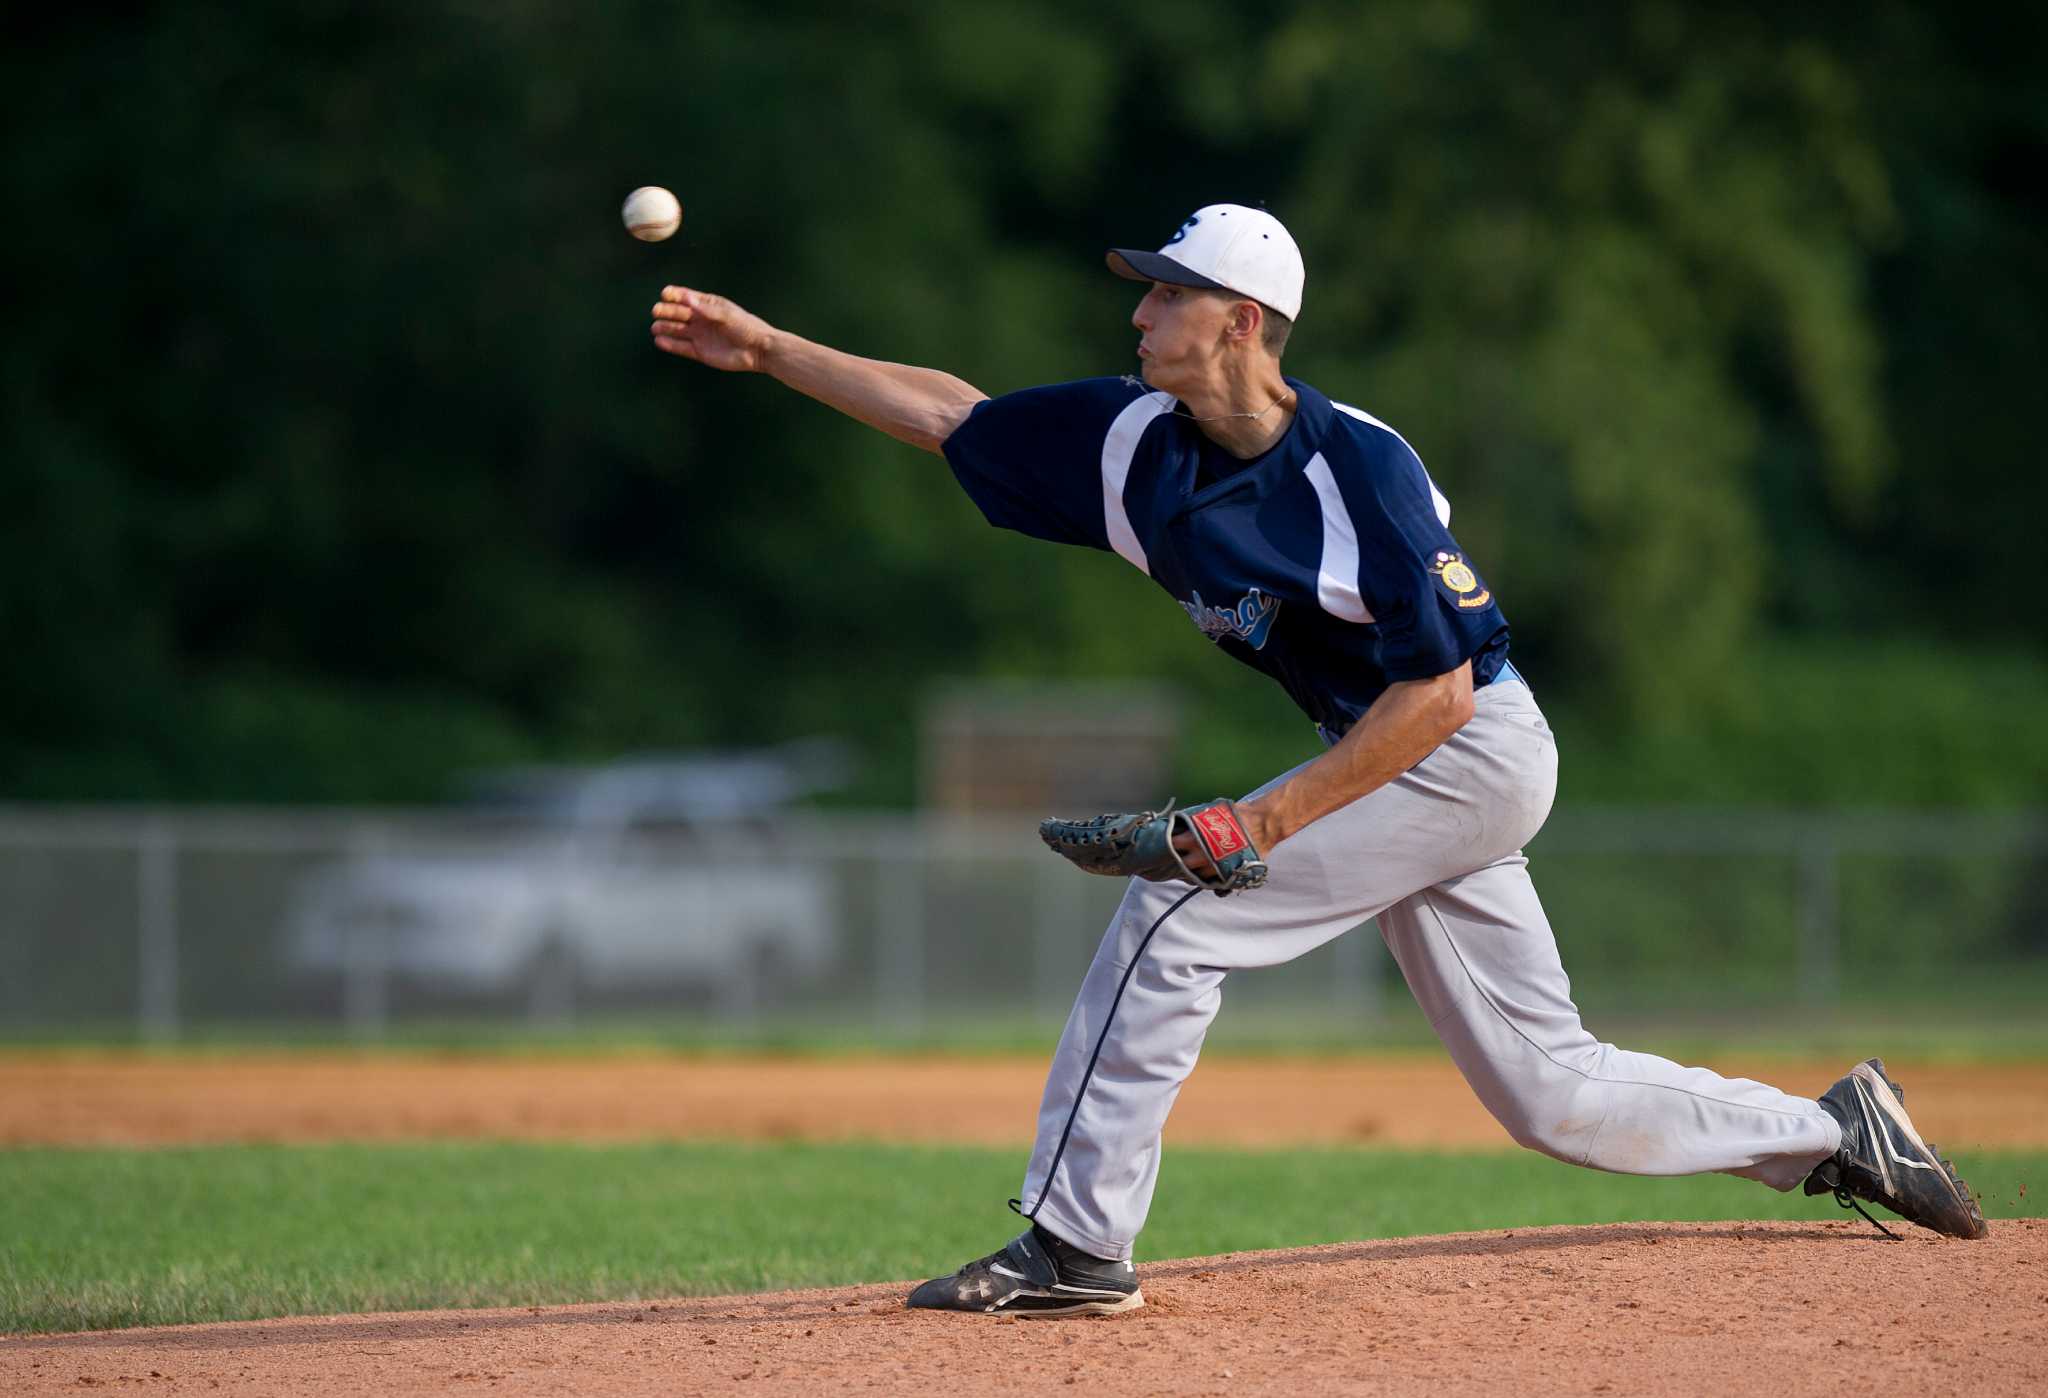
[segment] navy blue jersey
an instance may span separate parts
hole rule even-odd
[[[1388,426],[1289,378],[1298,395],[1295,418],[1283,439],[1259,458],[1240,462],[1208,439],[1169,396],[1132,379],[1104,378],[1032,389],[981,402],[943,446],[956,476],[991,524],[1048,540],[1114,551],[1152,578],[1177,600],[1197,626],[1228,653],[1274,678],[1326,735],[1342,734],[1392,682],[1442,675],[1471,659],[1475,687],[1491,682],[1507,660],[1507,624],[1494,597],[1448,530],[1449,506],[1408,444]]]

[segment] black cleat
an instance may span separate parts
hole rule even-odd
[[[1818,1100],[1842,1127],[1842,1143],[1835,1155],[1815,1168],[1803,1185],[1807,1196],[1832,1192],[1842,1207],[1855,1207],[1855,1198],[1877,1203],[1916,1224],[1955,1238],[1982,1239],[1989,1230],[1979,1207],[1951,1164],[1920,1138],[1902,1104],[1903,1090],[1888,1080],[1882,1060],[1874,1058],[1856,1066]]]
[[[999,1252],[965,1265],[953,1275],[925,1282],[910,1293],[908,1307],[1028,1316],[1051,1316],[1082,1313],[1113,1313],[1137,1309],[1144,1304],[1132,1263],[1094,1259],[1034,1225]]]

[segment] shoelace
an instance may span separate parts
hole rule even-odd
[[[1896,1241],[1898,1237],[1866,1211],[1856,1199],[1844,1187],[1837,1185],[1832,1192],[1839,1207],[1852,1208],[1881,1233],[1889,1239]]]

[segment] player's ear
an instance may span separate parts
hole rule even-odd
[[[1231,338],[1254,342],[1258,341],[1262,330],[1263,310],[1255,301],[1241,300],[1234,303],[1229,328]]]

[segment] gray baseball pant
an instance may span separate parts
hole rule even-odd
[[[1788,1191],[1839,1147],[1840,1128],[1815,1101],[1596,1041],[1581,1024],[1554,938],[1519,851],[1547,818],[1557,783],[1555,742],[1528,686],[1505,680],[1476,691],[1474,717],[1433,754],[1395,781],[1310,825],[1270,853],[1271,879],[1263,889],[1222,900],[1182,883],[1132,881],[1085,978],[1049,1071],[1021,1208],[1064,1241],[1102,1258],[1128,1259],[1151,1206],[1166,1116],[1197,1058],[1229,970],[1284,964],[1374,917],[1415,998],[1477,1096],[1517,1143],[1575,1164],[1637,1175],[1736,1174]]]

